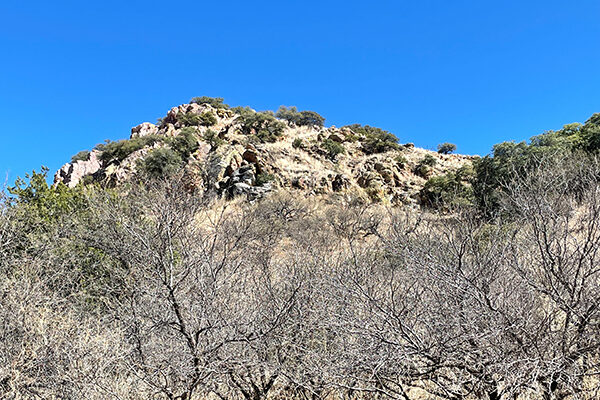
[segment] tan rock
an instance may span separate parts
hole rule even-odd
[[[176,124],[179,114],[213,112],[218,121],[211,129],[217,132],[222,143],[215,148],[201,138],[208,128],[198,127],[195,134],[200,141],[198,149],[192,154],[184,168],[186,176],[193,181],[190,185],[203,190],[207,196],[225,195],[229,192],[250,192],[254,191],[242,185],[254,186],[258,175],[270,174],[277,178],[272,190],[293,188],[303,191],[307,196],[323,193],[354,191],[360,196],[392,204],[415,204],[419,193],[429,176],[443,174],[471,162],[474,157],[456,154],[444,156],[416,147],[410,142],[400,151],[367,155],[361,150],[362,142],[349,128],[299,127],[287,124],[283,136],[286,140],[256,145],[248,144],[248,136],[240,133],[235,113],[226,109],[216,109],[209,105],[183,104],[169,110],[160,127],[146,122],[131,129],[131,138],[155,135],[166,137],[176,137],[181,131]],[[97,160],[98,153],[94,155],[96,164],[91,160],[66,165],[57,172],[55,179],[74,187],[84,176],[93,175],[108,182],[123,182],[135,174],[138,160],[142,159],[152,147],[147,146],[121,161],[104,165]],[[323,153],[319,142],[326,138],[344,144],[346,154],[340,154],[333,160]],[[438,161],[435,167],[421,176],[422,172],[416,167],[426,154],[432,154]],[[305,145],[302,149],[293,149],[293,138],[300,138]],[[169,146],[170,140],[158,141],[154,146]],[[234,190],[234,184],[242,184]],[[250,168],[252,174],[245,169]]]
[[[173,137],[177,135],[177,131],[172,123],[166,123],[166,124],[162,126],[158,132],[158,134],[166,136]]]
[[[99,171],[101,167],[101,163],[99,159],[99,151],[92,151],[87,161],[80,160],[73,163],[66,164],[55,174],[54,181],[55,184],[61,182],[71,188],[75,187],[80,182],[82,178],[88,175],[91,175]]]
[[[146,122],[143,123],[132,128],[130,137],[131,139],[144,136],[157,134],[159,129],[156,125]]]

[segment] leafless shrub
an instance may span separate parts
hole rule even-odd
[[[587,161],[570,165],[544,164],[505,187],[504,211],[514,218],[485,221],[471,210],[459,210],[451,215],[418,214],[352,202],[340,207],[278,194],[251,205],[238,201],[209,204],[185,187],[183,178],[131,187],[121,192],[98,190],[87,193],[87,208],[38,232],[22,232],[28,215],[0,200],[0,391],[3,398],[205,399],[329,398],[360,399],[515,399],[526,394],[548,399],[597,398],[600,284],[598,274],[600,200],[595,163]]]

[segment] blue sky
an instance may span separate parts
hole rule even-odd
[[[317,111],[327,118],[326,124],[339,126],[356,122],[382,127],[396,134],[401,141],[432,149],[444,140],[456,143],[460,153],[487,154],[494,143],[506,140],[520,140],[567,123],[586,120],[593,112],[600,112],[600,1],[446,1],[231,1],[225,2],[183,1],[21,1],[7,0],[0,2],[0,139],[0,174],[10,180],[44,164],[54,172],[75,153],[108,139],[127,138],[132,126],[161,117],[171,107],[202,95],[224,97],[230,105],[249,105],[257,109],[274,109],[283,104]]]

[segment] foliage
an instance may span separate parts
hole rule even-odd
[[[123,140],[114,142],[109,142],[102,146],[102,151],[99,157],[101,161],[102,161],[106,164],[114,162],[121,162],[131,154],[147,146],[153,145],[164,140],[163,137],[156,135],[146,135],[148,136],[139,137],[127,140]]]
[[[517,176],[525,175],[538,166],[542,160],[559,159],[574,152],[583,151],[589,151],[590,145],[582,135],[583,127],[579,124],[568,124],[558,131],[549,131],[537,136],[532,137],[528,143],[503,142],[493,146],[492,154],[474,161],[475,173],[473,188],[476,204],[485,215],[492,216],[498,211],[500,198],[505,190]]]
[[[300,149],[304,147],[304,146],[303,142],[301,138],[295,138],[292,144],[293,148]]]
[[[403,155],[398,155],[394,160],[400,169],[404,169],[408,163],[408,162],[407,158]]]
[[[275,142],[283,133],[285,126],[282,122],[277,120],[272,113],[264,112],[258,112],[254,113],[248,113],[240,115],[237,119],[240,124],[242,133],[246,135],[255,135],[263,142]]]
[[[84,209],[86,203],[81,189],[70,189],[65,185],[61,183],[52,186],[48,185],[47,179],[48,167],[42,167],[41,172],[32,171],[32,173],[25,175],[28,182],[21,178],[16,179],[14,186],[8,188],[8,192],[14,197],[13,201],[17,204],[27,209],[28,217],[41,219],[45,223],[53,222],[75,210]]]
[[[214,149],[227,142],[219,137],[218,132],[209,129],[204,133],[203,140],[210,144],[211,148]]]
[[[434,156],[430,154],[426,154],[419,162],[418,164],[432,167],[436,165],[438,161],[437,160]]]
[[[472,204],[473,196],[472,190],[470,182],[472,181],[474,174],[473,168],[468,164],[456,170],[443,175],[430,178],[425,184],[420,193],[421,203],[427,207],[444,210],[453,209],[457,207]]]
[[[71,159],[71,163],[74,163],[78,161],[88,161],[90,156],[90,151],[86,150],[83,150],[74,155]]]
[[[200,97],[193,97],[190,101],[190,103],[198,104],[203,105],[201,104],[206,104],[210,105],[215,108],[220,109],[226,109],[230,107],[226,104],[224,104],[224,99],[219,97],[213,97],[204,96]]]
[[[422,398],[469,399],[514,399],[532,397],[559,399],[597,397],[600,347],[598,292],[600,285],[600,209],[599,164],[583,158],[573,168],[571,152],[562,158],[546,161],[514,177],[500,208],[520,217],[485,221],[469,207],[440,217],[366,205],[350,198],[342,205],[277,194],[251,204],[211,204],[188,190],[178,174],[167,180],[152,180],[120,192],[48,186],[43,172],[11,189],[13,200],[0,203],[0,359],[3,376],[2,394],[8,398],[127,398],[131,400],[217,398],[225,399],[316,398],[406,399],[405,393],[418,391]],[[431,195],[442,203],[461,204],[461,197],[443,198],[461,191],[471,174],[466,167],[428,182]],[[569,190],[573,180],[581,181],[582,192],[574,196]]]
[[[438,153],[443,154],[449,154],[453,153],[456,149],[456,145],[451,143],[446,142],[438,145],[437,148]]]
[[[321,144],[321,147],[326,151],[329,158],[333,160],[334,159],[335,159],[338,154],[344,154],[346,150],[345,149],[343,145],[339,143],[328,138],[325,138]]]
[[[106,145],[112,142],[111,140],[107,139],[102,143],[99,143],[95,145],[93,149],[98,151],[101,152],[105,149]]]
[[[413,172],[418,175],[424,178],[429,178],[432,172],[432,167],[437,164],[437,159],[430,154],[426,154],[415,166]]]
[[[158,148],[150,151],[146,157],[139,161],[139,170],[151,178],[159,178],[171,176],[181,168],[182,163],[182,159],[179,153],[170,148]]]
[[[325,118],[313,111],[298,111],[295,106],[289,107],[284,106],[280,106],[278,110],[275,115],[278,119],[283,119],[298,126],[317,126],[322,127],[324,124]]]
[[[217,120],[214,114],[209,111],[207,111],[201,114],[191,113],[179,114],[176,119],[185,126],[212,126],[216,124]]]
[[[433,171],[431,167],[427,165],[422,164],[418,164],[413,168],[413,173],[421,177],[426,179],[430,177]]]
[[[182,161],[187,161],[191,154],[192,154],[197,150],[199,145],[197,137],[194,128],[183,128],[179,134],[174,138],[170,144],[170,147],[178,154]]]
[[[255,113],[255,111],[251,108],[247,106],[245,107],[239,106],[237,106],[230,109],[237,114],[242,115],[246,115]]]
[[[392,150],[397,150],[400,148],[398,144],[398,138],[391,133],[380,128],[372,127],[368,125],[352,124],[344,127],[351,129],[356,134],[363,136],[362,141],[362,150],[368,154],[380,153]]]
[[[255,184],[257,186],[261,186],[267,183],[275,181],[275,176],[271,174],[265,173],[260,173],[256,175]]]
[[[496,215],[500,207],[500,200],[507,189],[517,177],[525,176],[544,162],[551,164],[553,160],[563,160],[570,155],[575,157],[579,154],[587,154],[591,156],[600,150],[600,114],[593,114],[584,125],[577,123],[568,124],[558,131],[548,131],[530,138],[529,143],[525,142],[516,143],[512,142],[504,142],[495,145],[492,150],[492,154],[475,161],[475,176],[473,180],[473,188],[475,201],[481,212],[488,216]]]

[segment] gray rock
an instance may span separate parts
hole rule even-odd
[[[228,193],[231,198],[245,195],[248,199],[252,201],[260,198],[264,196],[268,192],[272,191],[272,185],[269,183],[259,186],[252,186],[248,184],[240,182],[234,184],[228,189]]]

